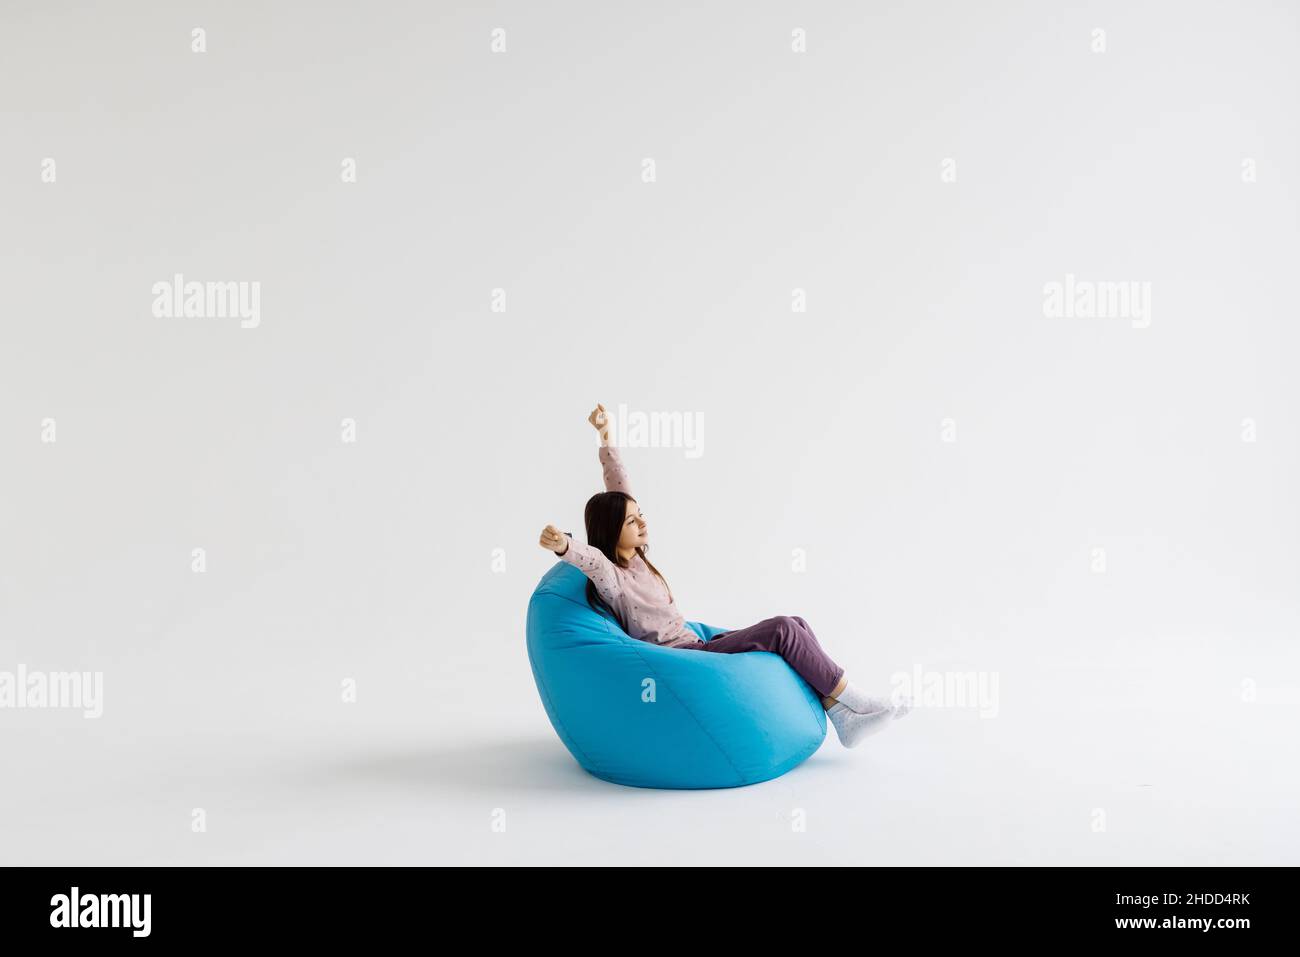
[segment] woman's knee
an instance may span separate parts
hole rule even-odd
[[[805,619],[799,616],[793,616],[784,615],[776,617],[783,627],[799,634],[811,634],[811,630]]]
[[[819,646],[818,639],[804,618],[800,616],[784,616],[789,623],[789,629],[791,640],[811,646]]]
[[[785,641],[800,641],[804,639],[806,634],[806,626],[801,619],[794,616],[782,615],[774,617],[775,629],[779,638]]]

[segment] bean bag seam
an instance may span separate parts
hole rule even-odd
[[[814,723],[820,724],[817,711],[812,702],[805,700],[813,717]],[[810,684],[809,687],[815,694],[818,694],[820,701],[820,695]],[[822,734],[826,733],[824,727],[822,727]],[[804,680],[801,675],[799,680]],[[806,679],[804,684],[807,684]]]
[[[818,719],[818,712],[812,702],[805,699],[805,702],[808,706],[815,724],[819,724]],[[701,624],[706,630],[711,627],[701,622],[696,622],[696,624]],[[718,633],[723,634],[732,629],[722,629]],[[809,687],[814,693],[817,693],[815,688],[811,688],[810,684]],[[806,680],[799,676],[800,680],[807,684]],[[817,744],[818,748],[822,742],[820,739]],[[822,734],[825,735],[825,730],[822,726]],[[705,643],[712,639],[704,639]],[[812,753],[811,751],[806,753]]]
[[[698,718],[681,697],[677,696],[669,683],[668,690],[720,753],[736,775],[739,781],[744,782],[744,776],[735,765],[730,756],[708,729]],[[600,618],[604,623],[608,633],[628,645],[647,670],[651,671],[658,683],[660,678],[657,672],[635,646],[637,640],[627,635],[621,630],[615,631],[611,626],[611,618],[601,613]],[[584,604],[557,594],[556,597],[574,604]]]
[[[798,760],[793,762],[793,766],[800,764],[819,749],[824,742],[824,730],[822,735],[813,745],[799,756]]]
[[[745,777],[735,765],[727,751],[719,743],[715,737],[699,719],[682,698],[676,694],[669,682],[668,689],[683,709],[692,719],[724,758],[742,784],[745,782]],[[634,647],[637,640],[621,632],[614,632],[609,625],[609,620],[605,618],[607,630],[625,642],[633,645],[632,650],[642,662],[645,668],[653,673],[658,684],[660,679],[655,669],[641,654],[639,649]]]

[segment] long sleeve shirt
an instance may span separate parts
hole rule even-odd
[[[639,553],[634,554],[626,568],[611,561],[596,547],[576,541],[567,534],[568,548],[559,558],[581,570],[590,579],[605,602],[618,613],[631,637],[671,647],[680,647],[699,643],[700,639],[686,624],[663,581],[651,571]],[[623,492],[632,495],[627,474],[616,447],[600,446],[599,453],[606,490]]]

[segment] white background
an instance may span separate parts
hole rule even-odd
[[[1297,456],[1297,8],[1281,3],[308,4],[6,2],[0,28],[0,670],[102,671],[105,714],[0,709],[0,861],[13,864],[454,863],[1299,864]],[[835,740],[782,779],[738,790],[652,791],[609,785],[582,772],[546,721],[524,650],[527,597],[554,560],[536,545],[546,522],[582,533],[582,504],[601,487],[591,407],[695,416],[704,425],[702,457],[668,446],[623,453],[650,527],[651,554],[688,618],[735,629],[775,614],[802,615],[855,683],[876,693],[912,669],[997,674],[998,714],[924,706],[853,751]],[[192,280],[260,282],[262,322],[153,316],[151,286],[180,272]],[[1076,278],[1151,283],[1151,321],[1045,318],[1043,287]],[[207,53],[190,51],[194,27],[207,30]]]

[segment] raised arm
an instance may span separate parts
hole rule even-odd
[[[618,448],[609,444],[609,420],[603,405],[598,404],[589,417],[589,422],[599,431],[601,444],[598,453],[602,469],[606,491],[619,491],[633,497],[627,472],[622,462]]]
[[[621,491],[633,498],[627,474],[622,462],[618,449],[613,446],[601,445],[598,454],[602,467],[606,491]]]

